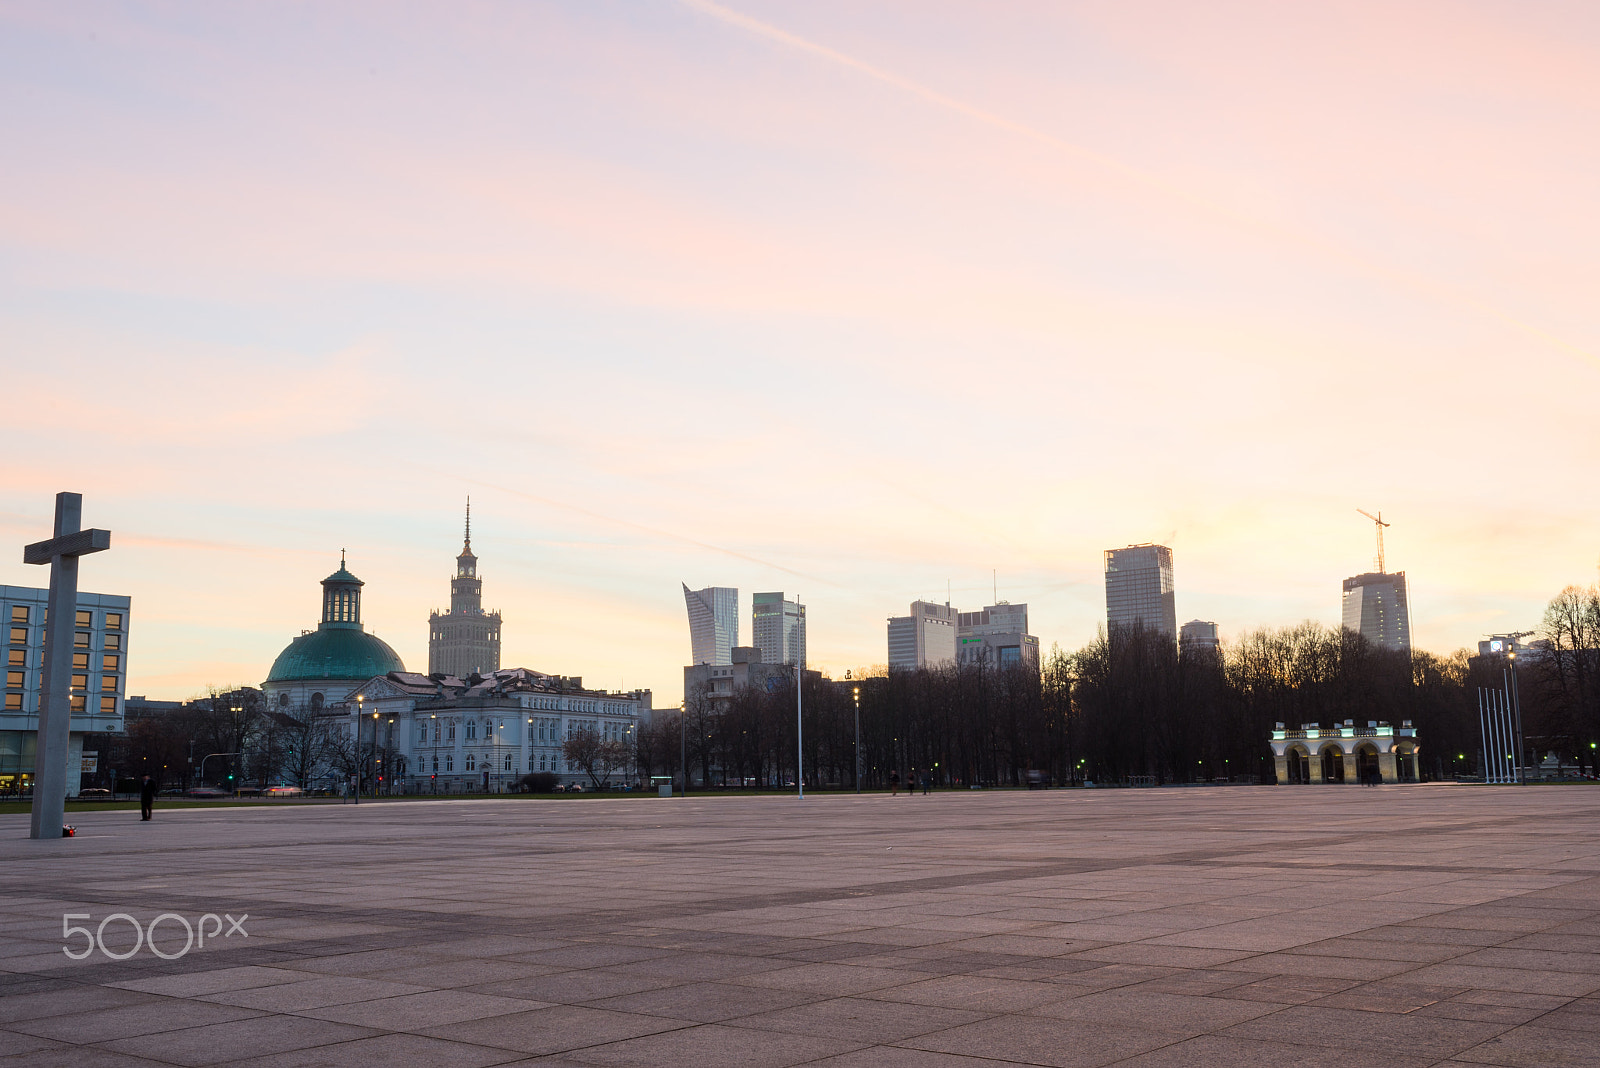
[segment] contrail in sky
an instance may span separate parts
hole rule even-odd
[[[478,479],[465,479],[471,483],[489,488],[551,508],[567,511],[609,524],[623,527],[716,553],[729,556],[784,573],[806,581],[834,588],[841,588],[840,584],[820,577],[808,574],[732,549],[703,542],[687,536],[646,526],[632,521],[589,510],[585,508]]]
[[[968,103],[850,55],[812,41],[709,0],[680,0],[685,6],[734,27],[843,66],[947,110],[1051,148],[1120,175],[1134,183],[1221,218],[1242,229],[1311,249],[1348,267],[1490,317],[1600,368],[1600,356],[1451,287],[1376,263],[1324,239],[1295,231],[1238,211],[1108,155],[1094,151],[1050,133]]]

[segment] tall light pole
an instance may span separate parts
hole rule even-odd
[[[861,762],[859,744],[860,687],[856,684],[853,689],[855,734],[854,759],[855,792],[859,795],[861,791]]]
[[[364,694],[356,694],[357,705],[352,752],[354,769],[354,802],[359,805],[359,791],[361,774],[359,746],[362,729]]]
[[[688,792],[689,786],[686,757],[686,702],[680,702],[680,758],[683,787],[682,793],[686,796]]]
[[[797,704],[796,708],[797,722],[797,799],[803,800],[804,796],[803,769],[803,719],[802,714],[803,700],[804,657],[803,650],[797,664]]]
[[[1526,784],[1525,750],[1523,742],[1522,725],[1520,713],[1520,700],[1516,667],[1517,658],[1513,640],[1508,643],[1507,658],[1509,666],[1511,707],[1517,752],[1518,784]]]

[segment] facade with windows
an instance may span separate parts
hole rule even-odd
[[[1219,651],[1220,645],[1218,626],[1214,621],[1190,620],[1181,627],[1179,638],[1180,653],[1188,655],[1213,654]]]
[[[1170,547],[1146,543],[1104,551],[1105,584],[1108,630],[1139,625],[1159,631],[1175,641],[1178,637],[1176,618],[1172,552]]]
[[[957,657],[961,664],[983,662],[998,668],[1025,666],[1038,669],[1040,662],[1039,639],[1028,632],[1028,609],[1026,604],[1013,604],[1003,601],[976,612],[963,612],[958,614]]]
[[[887,662],[890,670],[911,670],[954,663],[957,657],[957,612],[948,604],[940,605],[932,602],[916,601],[911,603],[908,615],[889,618],[887,622]]]
[[[732,661],[732,649],[739,645],[738,588],[709,587],[695,592],[682,583],[690,629],[691,645],[691,664],[729,665]]]
[[[771,664],[804,664],[806,659],[806,607],[796,601],[786,600],[782,592],[769,593],[757,593],[753,595],[753,645],[760,650],[762,661]]]
[[[440,674],[428,675],[396,671],[365,681],[330,716],[345,717],[344,734],[381,788],[408,793],[450,793],[510,790],[521,776],[534,772],[553,772],[562,783],[591,785],[588,771],[565,756],[566,741],[584,731],[602,741],[623,743],[631,753],[641,716],[651,711],[652,691],[610,692],[584,689],[581,678],[554,676],[522,668],[501,669],[472,681]],[[611,770],[610,782],[631,781],[631,764]]]
[[[70,733],[69,768],[76,770],[97,759],[83,754],[83,737],[90,733],[120,733],[123,729],[131,598],[124,596],[79,592],[76,610],[70,680]],[[5,627],[5,687],[0,702],[0,794],[14,794],[32,789],[48,608],[48,590],[0,585],[0,624]],[[68,796],[78,793],[81,777],[68,774]]]
[[[1342,624],[1344,629],[1360,633],[1377,647],[1409,652],[1411,648],[1406,576],[1404,572],[1391,573],[1379,572],[1359,575],[1344,580],[1342,587]]]

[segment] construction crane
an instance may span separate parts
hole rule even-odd
[[[1378,573],[1382,574],[1386,573],[1383,542],[1383,528],[1392,525],[1381,520],[1381,509],[1377,516],[1358,508],[1359,513],[1375,522],[1377,529],[1377,561]]]

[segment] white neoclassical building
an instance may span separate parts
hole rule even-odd
[[[450,793],[507,790],[525,773],[554,772],[562,783],[588,783],[587,773],[565,761],[562,748],[567,739],[584,728],[604,739],[634,744],[641,716],[651,711],[652,691],[611,692],[583,689],[581,678],[553,676],[519,667],[465,678],[394,671],[372,678],[355,689],[335,714],[346,716],[346,739],[359,741],[357,748],[383,789],[409,793]],[[622,781],[626,771],[611,780]]]
[[[1282,722],[1276,723],[1271,738],[1278,784],[1321,783],[1357,784],[1367,781],[1389,783],[1418,781],[1417,755],[1419,750],[1412,721],[1404,719],[1398,729],[1387,722],[1371,721],[1364,727],[1356,727],[1353,720],[1347,720],[1326,729],[1319,724],[1302,724],[1299,729],[1286,729]]]

